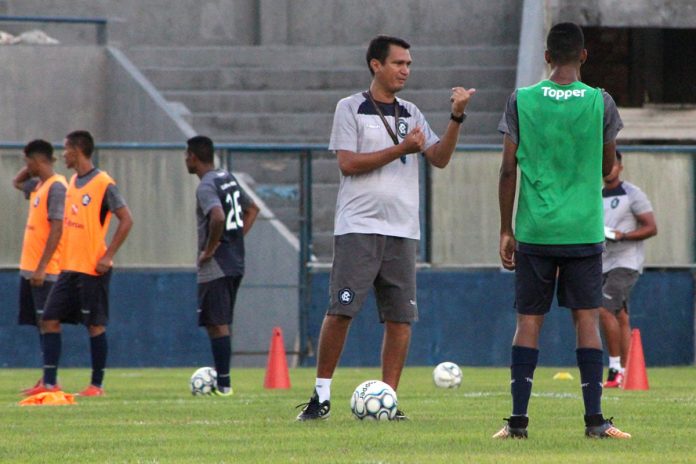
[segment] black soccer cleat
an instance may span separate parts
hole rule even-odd
[[[316,389],[309,401],[309,402],[300,404],[295,408],[304,407],[296,419],[297,421],[318,420],[328,419],[330,412],[330,401],[328,400],[320,403]]]
[[[392,420],[396,421],[400,421],[409,420],[409,417],[402,411],[403,410],[397,409],[396,413],[393,419]]]
[[[601,423],[588,424],[588,419],[586,418],[585,436],[589,438],[598,438],[631,439],[631,434],[622,431],[615,427],[612,422],[613,417],[609,419],[602,418]]]
[[[528,423],[528,417],[524,416],[512,416],[508,418],[503,419],[509,423],[492,436],[492,438],[499,439],[527,439],[528,437],[527,427]]]

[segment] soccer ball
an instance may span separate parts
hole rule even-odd
[[[462,372],[457,364],[450,362],[444,362],[437,365],[433,372],[433,380],[436,386],[442,388],[457,388],[460,386],[462,379]]]
[[[217,373],[215,369],[210,367],[203,367],[196,370],[190,378],[190,387],[192,395],[210,395],[217,387]]]
[[[397,397],[395,391],[386,383],[376,380],[369,380],[362,383],[355,389],[350,402],[352,412],[355,417],[361,420],[367,419],[374,420],[393,420],[397,411]]]

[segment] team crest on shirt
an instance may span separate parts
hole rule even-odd
[[[342,288],[338,293],[338,301],[343,305],[348,305],[352,303],[354,298],[354,292],[349,288]]]
[[[403,118],[399,118],[397,125],[397,132],[399,137],[403,139],[407,135],[409,126],[408,127],[408,122]]]
[[[33,205],[34,207],[38,207],[40,202],[40,199],[38,195],[37,195],[34,200]]]
[[[612,209],[614,209],[619,205],[620,201],[618,198],[613,198],[610,204],[610,205]]]
[[[83,205],[83,206],[87,206],[91,201],[91,197],[87,194],[84,194],[82,197],[81,201]]]

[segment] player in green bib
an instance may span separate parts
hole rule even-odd
[[[501,218],[500,253],[503,268],[515,271],[515,305],[517,312],[517,328],[512,342],[511,371],[512,415],[494,438],[527,438],[528,417],[527,412],[538,355],[539,337],[545,315],[550,309],[555,291],[560,306],[571,309],[576,332],[576,352],[585,409],[585,436],[597,438],[631,438],[630,434],[621,431],[603,416],[601,408],[603,355],[598,325],[598,312],[602,302],[602,254],[604,238],[602,191],[602,176],[609,173],[614,163],[617,133],[623,126],[613,99],[603,90],[590,87],[580,82],[580,68],[587,58],[582,29],[574,23],[561,23],[552,27],[547,37],[546,60],[551,69],[549,78],[529,87],[517,89],[510,98],[498,129],[505,134],[499,184],[499,197]],[[517,168],[520,172],[519,193],[514,231],[512,222],[517,186]]]

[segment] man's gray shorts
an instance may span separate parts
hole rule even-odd
[[[625,268],[615,268],[603,274],[603,281],[602,294],[603,292],[602,306],[612,312],[618,314],[621,309],[625,307],[628,312],[628,302],[630,293],[640,274],[636,270]]]
[[[334,236],[334,257],[330,280],[330,304],[327,314],[353,317],[358,314],[370,290],[374,286],[380,321],[405,322],[412,322],[418,319],[416,300],[416,278],[415,265],[418,240],[373,234],[353,234]]]

